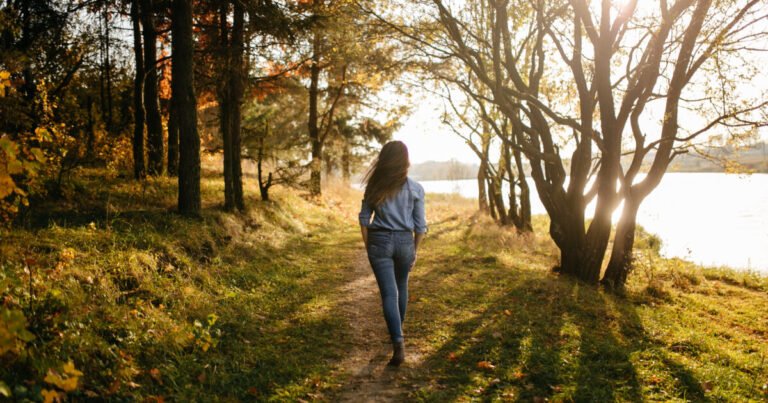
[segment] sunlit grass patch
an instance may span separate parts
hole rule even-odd
[[[652,236],[639,234],[639,256],[647,262],[639,261],[626,293],[620,297],[550,272],[556,260],[556,251],[545,235],[523,242],[481,219],[472,219],[469,229],[446,221],[439,228],[449,228],[427,247],[430,268],[414,276],[413,292],[431,296],[425,304],[417,305],[417,337],[424,338],[426,357],[420,368],[423,386],[412,395],[418,401],[488,400],[523,401],[625,401],[651,400],[678,401],[711,399],[732,401],[763,398],[768,365],[760,365],[768,350],[764,339],[765,319],[758,314],[768,309],[768,297],[740,280],[733,282],[733,272],[726,271],[722,280],[688,262],[658,257],[659,245]],[[543,218],[533,222],[537,228],[546,228]],[[439,267],[455,262],[451,270]]]

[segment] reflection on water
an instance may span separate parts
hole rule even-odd
[[[638,216],[638,222],[649,231],[658,235],[663,241],[662,254],[668,257],[681,257],[700,264],[714,266],[725,265],[740,269],[747,269],[768,273],[768,174],[734,175],[719,173],[667,173],[659,186],[642,204]],[[477,180],[461,180],[457,181],[425,181],[421,182],[427,192],[436,193],[456,193],[473,198],[477,197]],[[533,191],[532,201],[532,214],[543,214],[547,213]],[[619,208],[614,215],[614,223],[618,219],[620,212]]]

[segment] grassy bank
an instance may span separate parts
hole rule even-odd
[[[350,267],[360,261],[361,244],[356,223],[357,193],[336,187],[321,201],[307,201],[294,191],[277,190],[272,204],[248,199],[250,210],[242,215],[220,212],[221,182],[213,176],[203,180],[205,214],[197,221],[172,215],[174,180],[159,179],[143,184],[103,176],[100,172],[81,172],[66,201],[44,206],[24,219],[26,228],[0,231],[0,294],[6,327],[0,326],[0,391],[20,400],[40,401],[45,390],[78,400],[94,397],[122,400],[175,401],[334,400],[349,374],[336,364],[353,348],[345,341],[356,326],[335,313],[344,302],[340,289],[355,278]],[[522,237],[473,214],[473,202],[451,196],[430,195],[428,209],[431,227],[411,280],[411,302],[405,330],[410,349],[422,357],[403,372],[399,383],[409,386],[407,399],[430,401],[508,400],[515,401],[762,400],[768,398],[768,282],[765,278],[723,270],[704,270],[682,261],[661,259],[654,251],[655,241],[647,237],[626,295],[616,296],[550,273],[558,252],[546,237],[543,219],[536,222],[538,236]]]
[[[437,225],[413,280],[414,310],[419,313],[409,329],[411,335],[426,342],[421,384],[415,396],[426,401],[474,400],[567,401],[764,401],[768,393],[768,278],[724,269],[704,269],[683,261],[658,257],[658,240],[645,234],[640,236],[637,266],[625,295],[617,296],[549,272],[557,252],[544,234],[525,240],[482,220],[470,226],[442,223]],[[536,233],[545,234],[544,223],[540,221]]]
[[[4,356],[1,378],[16,398],[38,399],[42,389],[64,392],[75,398],[95,396],[139,400],[173,396],[177,401],[204,400],[246,400],[285,396],[307,396],[325,388],[332,367],[327,363],[339,354],[328,346],[331,340],[342,338],[346,327],[329,313],[335,302],[334,290],[345,281],[344,264],[331,257],[342,254],[352,234],[341,230],[350,217],[339,213],[339,203],[331,197],[322,203],[309,203],[294,193],[276,190],[274,204],[248,200],[253,208],[245,215],[220,212],[221,181],[205,178],[203,185],[205,210],[201,220],[184,219],[172,213],[175,182],[171,179],[155,179],[144,185],[122,180],[108,180],[85,173],[72,189],[71,202],[43,207],[25,220],[30,229],[4,231],[0,248],[4,307],[23,311],[34,339]],[[77,387],[69,391],[45,380],[50,370],[68,378],[62,366],[70,360],[81,373]]]

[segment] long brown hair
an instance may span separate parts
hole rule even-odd
[[[390,141],[383,146],[378,157],[364,178],[366,185],[364,199],[371,205],[376,207],[399,192],[407,179],[408,170],[410,165],[408,150],[405,144],[400,141]]]

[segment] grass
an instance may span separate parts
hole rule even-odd
[[[624,295],[617,295],[550,273],[556,251],[544,234],[533,239],[519,237],[510,231],[498,228],[483,218],[470,225],[444,230],[450,222],[431,227],[439,236],[432,235],[412,281],[412,294],[417,295],[412,310],[418,312],[408,328],[412,336],[426,341],[426,357],[419,372],[425,375],[413,383],[421,385],[413,398],[420,401],[760,401],[768,399],[768,298],[766,277],[724,269],[704,269],[677,259],[663,259],[658,256],[658,241],[645,234],[640,234],[636,270]],[[537,222],[537,233],[545,234],[543,218]]]
[[[0,394],[5,386],[17,401],[40,401],[42,389],[54,390],[75,400],[90,398],[150,401],[264,401],[333,400],[347,378],[334,364],[348,351],[344,340],[355,327],[333,313],[343,301],[339,289],[352,280],[350,267],[361,250],[355,212],[360,194],[336,186],[320,201],[307,201],[294,191],[276,190],[273,204],[248,199],[249,212],[230,215],[219,210],[222,186],[214,174],[203,181],[204,213],[200,220],[185,219],[169,212],[174,204],[174,180],[157,178],[144,184],[104,176],[100,171],[82,171],[64,201],[52,203],[25,217],[23,228],[0,231],[0,295],[4,311],[24,312],[32,341],[16,339],[0,360]],[[411,277],[411,300],[405,329],[409,342],[423,357],[404,377],[411,390],[408,401],[759,401],[768,399],[768,279],[725,269],[703,269],[681,260],[659,258],[657,241],[642,233],[635,272],[624,295],[615,295],[551,273],[558,252],[546,236],[546,220],[536,219],[536,236],[521,236],[473,214],[474,202],[452,196],[429,195],[430,231]],[[72,390],[46,377],[52,373],[80,379]],[[71,375],[63,367],[70,360],[83,375]]]
[[[227,401],[305,396],[322,391],[330,374],[329,362],[340,353],[328,347],[330,341],[342,337],[346,327],[331,314],[335,288],[344,283],[344,263],[322,257],[337,254],[336,242],[349,241],[350,233],[337,236],[348,217],[334,214],[334,206],[309,203],[290,192],[275,192],[276,203],[247,202],[255,207],[245,215],[220,212],[215,204],[221,183],[208,177],[203,184],[207,204],[201,220],[189,220],[168,212],[173,203],[173,179],[156,179],[147,188],[118,179],[101,186],[102,176],[84,174],[62,210],[51,210],[27,219],[30,228],[2,232],[2,278],[9,285],[2,293],[6,306],[24,311],[35,339],[1,368],[3,380],[18,398],[38,398],[42,388],[54,389],[44,379],[49,369],[55,370],[70,359],[83,374],[81,386],[69,395],[76,398],[96,396],[135,400],[166,396],[184,402],[208,396]],[[25,260],[33,275],[30,289],[28,271]]]

